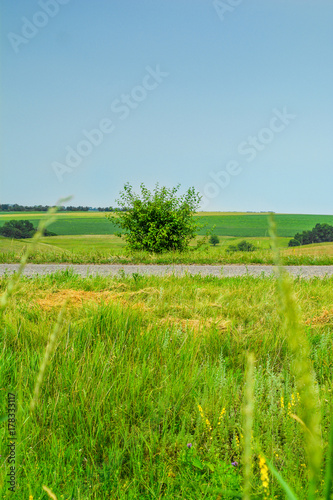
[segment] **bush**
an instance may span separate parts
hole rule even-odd
[[[0,234],[3,236],[16,239],[20,239],[31,238],[35,234],[36,230],[31,222],[27,220],[12,220],[5,223],[0,229]]]
[[[289,248],[290,247],[300,246],[300,241],[294,238],[290,240],[288,244]]]
[[[120,207],[127,210],[117,212],[117,216],[107,215],[108,219],[125,231],[124,235],[131,250],[144,250],[157,253],[173,250],[182,251],[186,249],[191,239],[195,237],[195,230],[202,226],[195,221],[193,216],[199,205],[201,197],[193,188],[189,188],[185,195],[177,197],[176,194],[180,186],[170,189],[163,187],[159,188],[158,183],[152,193],[141,183],[141,195],[134,194],[132,187],[128,182],[124,187],[124,191],[120,195],[121,200],[116,200]],[[118,236],[123,235],[118,232]]]
[[[19,239],[24,239],[33,237],[37,230],[30,221],[26,220],[12,220],[5,223],[0,229],[0,235],[10,238]],[[54,233],[45,229],[43,233],[44,236],[58,236]]]
[[[242,241],[236,245],[229,245],[226,251],[228,253],[234,252],[238,251],[249,252],[256,250],[256,247],[252,244],[248,242],[245,240]]]
[[[214,246],[216,246],[219,242],[219,238],[215,235],[211,235],[209,241],[209,243],[213,245]]]

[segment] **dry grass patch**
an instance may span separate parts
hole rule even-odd
[[[144,289],[130,292],[124,291],[116,293],[108,290],[100,291],[89,291],[73,289],[65,289],[46,294],[34,300],[43,310],[51,310],[56,307],[62,307],[67,301],[67,307],[72,308],[79,308],[93,302],[98,304],[105,303],[112,301],[120,302],[133,308],[144,310],[150,310],[142,300],[136,301],[136,298],[145,298],[159,292],[158,290],[152,287]],[[123,289],[120,285],[118,288]]]
[[[312,318],[306,319],[305,324],[313,326],[320,326],[328,324],[333,323],[333,309],[329,311],[326,309],[318,316],[316,316]]]

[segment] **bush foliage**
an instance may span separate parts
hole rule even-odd
[[[3,225],[0,229],[0,235],[6,237],[17,239],[21,239],[32,238],[36,232],[35,228],[31,222],[27,220],[10,220]],[[56,236],[56,234],[52,232],[45,229],[43,234],[46,236]]]
[[[289,245],[290,247],[315,243],[329,242],[333,242],[333,226],[326,223],[320,224],[318,223],[313,229],[308,231],[304,231],[301,233],[297,233],[292,240],[289,241]]]
[[[251,252],[256,250],[256,247],[252,244],[248,242],[245,240],[242,241],[236,245],[229,245],[226,251],[228,253],[236,252],[238,251],[247,252]]]
[[[211,235],[209,241],[209,243],[213,245],[214,246],[216,246],[219,242],[219,240],[218,236],[215,235]]]
[[[156,253],[167,251],[183,251],[188,247],[190,240],[194,238],[197,229],[202,226],[194,218],[194,213],[198,209],[201,197],[192,186],[183,196],[177,196],[180,185],[171,189],[156,186],[152,193],[141,183],[141,195],[134,193],[131,185],[126,183],[118,201],[119,207],[128,209],[120,212],[115,216],[107,215],[110,220],[124,231],[124,235],[131,250],[144,250]],[[118,236],[123,235],[118,232]]]

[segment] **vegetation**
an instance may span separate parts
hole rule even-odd
[[[241,491],[244,464],[242,460],[243,436],[242,408],[246,351],[255,354],[255,400],[252,455],[253,465],[252,492],[262,499],[266,493],[261,480],[260,455],[265,456],[286,479],[301,498],[305,498],[308,481],[308,463],[303,442],[302,426],[292,415],[299,415],[301,404],[279,311],[275,280],[258,278],[148,277],[141,276],[108,278],[104,277],[81,278],[69,272],[25,279],[5,312],[1,332],[2,346],[0,373],[3,387],[16,393],[18,398],[17,422],[20,439],[17,482],[19,498],[30,495],[41,499],[42,486],[46,485],[60,498],[120,498],[217,498],[216,488]],[[333,312],[333,279],[294,281],[316,376],[322,420],[324,451],[327,452],[328,430],[332,418]],[[68,305],[33,412],[29,407],[50,333],[67,298]],[[268,470],[269,497],[283,497],[279,484]],[[1,442],[6,446],[6,427],[1,427]],[[6,400],[2,397],[0,415],[6,414]],[[318,495],[322,494],[324,471],[320,476]],[[9,281],[1,279],[1,290],[5,289]],[[4,463],[2,482],[8,471]]]
[[[192,187],[182,196],[177,196],[180,185],[172,189],[156,186],[152,194],[143,184],[140,185],[141,191],[140,195],[133,192],[133,188],[127,183],[117,202],[120,207],[126,210],[118,214],[117,217],[109,215],[108,219],[125,231],[125,238],[131,250],[142,250],[157,253],[173,250],[181,252],[188,248],[189,243],[195,236],[198,225],[193,216],[200,203],[200,196]]]
[[[210,213],[199,213],[194,216],[200,218],[200,221],[205,224],[207,229],[213,232],[219,237],[235,237],[243,239],[269,237],[268,219],[267,214],[237,213],[220,213],[216,212]],[[119,228],[108,220],[103,212],[60,212],[57,216],[57,220],[50,226],[50,230],[59,235],[70,235],[74,236],[83,235],[110,235],[118,232]],[[301,230],[310,230],[317,222],[322,223],[333,224],[333,216],[323,215],[310,215],[276,214],[275,217],[279,237],[285,237],[289,239],[294,236],[297,231]],[[13,212],[0,213],[0,226],[5,222],[14,218],[25,219],[37,225],[43,216],[40,212],[35,213]],[[206,229],[198,230],[199,235],[206,235]]]
[[[269,247],[270,243],[268,238],[254,238],[247,240],[258,248],[252,252],[226,252],[227,247],[231,242],[235,245],[241,242],[241,238],[232,238],[220,237],[220,244],[215,247],[207,244],[197,247],[196,239],[186,252],[166,252],[157,254],[141,251],[131,252],[127,251],[123,239],[112,235],[107,236],[99,235],[91,236],[62,236],[42,238],[36,249],[29,255],[29,262],[36,263],[109,264],[210,264],[222,266],[226,264],[274,264],[273,252]],[[333,265],[333,243],[326,243],[303,246],[295,248],[288,248],[288,238],[279,238],[279,242],[283,264],[288,265]],[[0,263],[15,263],[19,262],[26,248],[30,247],[31,239],[15,240],[0,237]]]
[[[297,233],[291,241],[290,239],[289,246],[293,246],[306,245],[314,243],[333,242],[333,226],[325,223],[321,224],[318,223],[312,230],[308,231],[304,231],[301,233]]]
[[[251,243],[245,240],[242,240],[241,242],[236,245],[229,245],[226,250],[227,253],[238,252],[252,252],[256,250],[256,247]]]
[[[32,238],[36,232],[36,230],[33,224],[27,220],[13,220],[4,223],[4,224],[0,229],[0,235],[8,238],[21,239]],[[46,229],[45,229],[43,234],[46,236],[56,236],[56,234]]]
[[[209,243],[214,246],[217,246],[215,245],[219,244],[219,238],[215,235],[211,235],[209,239]]]
[[[41,239],[37,249],[30,254],[29,261],[37,263],[71,263],[75,264],[98,263],[125,263],[188,264],[209,264],[222,265],[230,263],[257,264],[273,264],[274,260],[268,236],[246,236],[246,240],[257,248],[254,252],[225,252],[229,244],[237,246],[244,238],[244,233],[268,233],[267,215],[245,214],[203,215],[200,219],[208,224],[208,228],[218,236],[220,243],[216,247],[205,244],[201,245],[204,236],[199,236],[192,240],[187,250],[182,252],[173,251],[156,254],[145,251],[126,251],[125,239],[116,237],[117,226],[106,219],[104,213],[91,212],[70,214],[61,212],[57,216],[57,220],[50,225],[50,229],[60,235]],[[289,237],[279,237],[282,259],[284,265],[333,265],[333,243],[320,243],[288,248]],[[25,250],[31,243],[31,239],[15,240],[0,237],[0,262],[5,263],[19,262]],[[305,227],[312,224],[312,219],[333,221],[333,216],[307,216],[275,215],[280,233],[294,234],[293,223]],[[42,220],[40,213],[26,214],[21,213],[0,214],[0,225],[15,218],[29,221],[35,225]],[[236,233],[236,236],[224,236],[222,233]]]
[[[47,205],[40,205],[28,206],[16,204],[0,204],[0,211],[7,212],[47,212],[51,207]],[[85,212],[93,210],[105,212],[113,211],[117,211],[117,208],[107,207],[102,207],[94,208],[86,206],[60,206],[59,211],[77,212],[77,211],[81,212]]]
[[[5,390],[15,395],[17,444],[16,451],[16,497],[45,498],[44,491],[52,498],[100,499],[203,498],[283,498],[330,498],[333,472],[333,431],[329,445],[329,429],[332,424],[333,342],[333,278],[287,281],[283,278],[219,278],[195,276],[175,277],[142,276],[136,273],[126,278],[122,272],[115,278],[97,276],[82,278],[68,271],[18,281],[28,255],[12,279],[6,276],[0,280],[0,332],[2,344],[0,378]],[[4,499],[12,495],[6,483],[9,472],[8,460],[4,460],[1,468],[0,485]],[[0,426],[1,456],[8,455],[7,426]],[[6,421],[7,399],[2,397],[0,404],[0,421]],[[34,245],[40,241],[43,228],[34,237]],[[321,461],[322,451],[327,458],[323,468]],[[291,288],[297,298],[297,306]]]

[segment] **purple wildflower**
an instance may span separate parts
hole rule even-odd
[[[192,446],[192,443],[188,443],[187,446],[189,448],[193,447]]]
[[[236,467],[238,466],[238,462],[232,462],[231,465],[234,465],[232,466]]]

